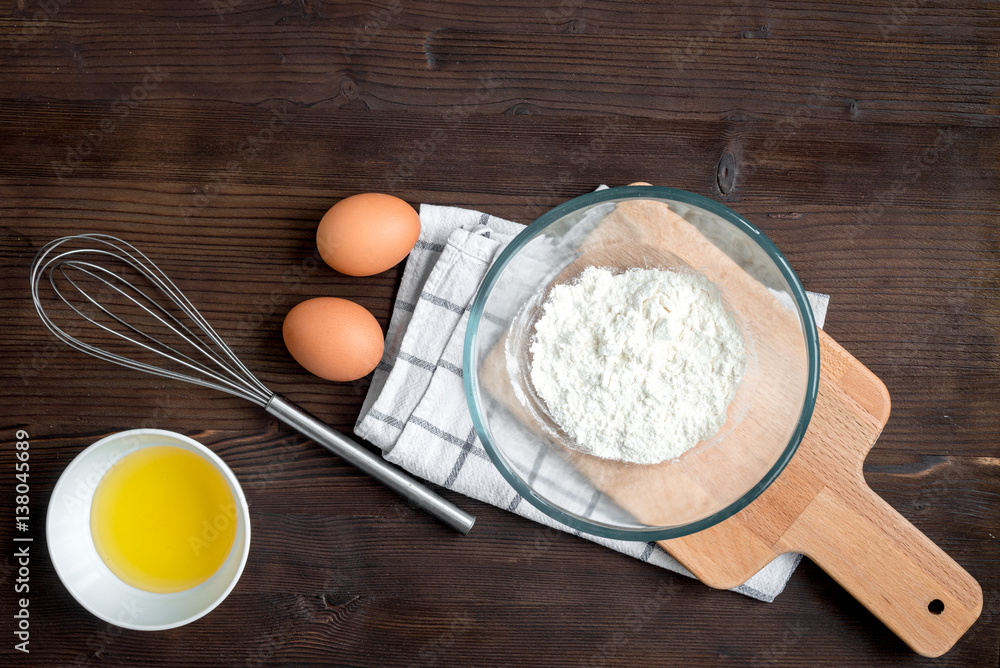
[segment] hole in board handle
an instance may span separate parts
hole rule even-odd
[[[933,599],[928,605],[928,609],[932,614],[937,615],[941,614],[945,607],[943,602],[939,599]]]

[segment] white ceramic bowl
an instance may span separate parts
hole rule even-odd
[[[66,468],[54,488],[47,513],[46,536],[49,552],[58,576],[72,595],[83,607],[102,620],[124,628],[138,630],[163,630],[181,626],[201,618],[220,604],[236,585],[248,558],[250,541],[250,522],[248,505],[238,480],[229,467],[212,451],[187,436],[158,429],[138,429],[118,433],[100,440],[82,451]],[[91,506],[98,483],[111,466],[125,456],[141,448],[156,445],[169,445],[183,448],[199,455],[216,467],[228,482],[237,506],[236,536],[230,554],[216,573],[203,583],[185,591],[166,594],[149,592],[127,585],[111,571],[97,553],[90,531]]]

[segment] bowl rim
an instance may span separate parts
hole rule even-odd
[[[503,249],[485,275],[471,305],[464,342],[463,359],[463,376],[466,398],[475,430],[492,462],[515,491],[548,516],[578,531],[606,538],[637,541],[656,541],[682,537],[704,530],[727,519],[747,506],[771,485],[792,458],[807,430],[817,399],[820,370],[820,347],[815,319],[804,288],[788,261],[773,242],[753,224],[729,207],[696,193],[668,187],[643,185],[608,188],[581,195],[555,207],[543,214],[523,230]],[[520,249],[543,230],[573,211],[607,202],[637,199],[669,200],[696,206],[722,218],[748,235],[770,257],[789,285],[794,300],[803,320],[805,345],[808,357],[808,376],[804,401],[796,426],[784,450],[766,474],[751,488],[724,508],[700,520],[675,527],[651,527],[644,529],[623,529],[592,521],[568,513],[539,496],[509,468],[490,437],[490,432],[480,411],[476,369],[474,363],[475,344],[486,301],[501,274]]]

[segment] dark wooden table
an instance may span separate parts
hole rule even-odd
[[[1000,10],[995,3],[859,1],[683,4],[568,0],[514,4],[401,0],[366,2],[207,0],[198,3],[12,0],[0,15],[0,301],[1,510],[0,663],[29,666],[244,665],[858,665],[997,666],[1000,635],[1000,460],[997,449],[1000,324]],[[621,185],[638,180],[684,188],[728,204],[764,230],[781,248],[808,289],[832,295],[826,330],[884,380],[893,398],[892,418],[864,467],[869,484],[980,581],[986,601],[980,621],[942,660],[921,659],[807,559],[772,605],[722,592],[446,491],[445,496],[479,516],[473,533],[461,538],[245,401],[119,369],[64,348],[43,329],[29,299],[27,269],[36,250],[54,236],[83,231],[118,233],[156,257],[261,379],[347,433],[352,427],[369,382],[325,383],[299,369],[280,344],[281,318],[300,299],[328,294],[357,300],[387,326],[402,267],[363,280],[310,264],[316,221],[338,199],[360,192],[389,192],[406,200],[475,208],[523,222],[602,183]],[[125,631],[101,622],[76,603],[56,577],[44,543],[44,514],[58,474],[81,448],[110,433],[144,425],[180,431],[204,442],[224,458],[242,480],[252,509],[253,547],[245,573],[232,595],[208,617],[181,629],[151,633]],[[15,534],[34,537],[30,567],[30,655],[15,651]],[[16,429],[30,434],[30,527],[24,535],[14,531]]]

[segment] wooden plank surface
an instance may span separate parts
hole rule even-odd
[[[868,2],[745,4],[566,2],[500,4],[463,2],[272,3],[255,0],[126,3],[16,0],[0,10],[0,375],[2,540],[13,545],[15,429],[31,435],[31,655],[13,650],[16,566],[11,548],[0,559],[3,661],[10,665],[677,665],[880,665],[997,666],[1000,646],[1000,464],[996,444],[1000,366],[1000,233],[999,12],[994,3]],[[469,537],[457,537],[341,462],[240,400],[119,370],[60,347],[43,330],[30,305],[26,276],[33,252],[53,236],[98,230],[125,236],[156,257],[261,379],[342,430],[350,431],[369,383],[327,384],[296,367],[279,342],[282,316],[298,300],[323,294],[355,299],[387,327],[401,267],[365,280],[342,276],[315,262],[313,236],[320,215],[339,198],[363,191],[386,191],[410,201],[472,207],[523,222],[599,184],[622,185],[638,180],[684,188],[730,205],[764,230],[782,250],[808,289],[832,295],[826,331],[884,381],[894,401],[890,420],[864,465],[867,484],[981,582],[985,603],[980,621],[941,660],[920,659],[807,559],[771,605],[713,589],[454,494],[445,495],[480,518]],[[142,425],[182,431],[213,447],[244,481],[255,533],[247,570],[232,596],[205,620],[158,634],[121,631],[88,615],[61,586],[44,551],[42,519],[54,481],[78,449],[109,433]]]

